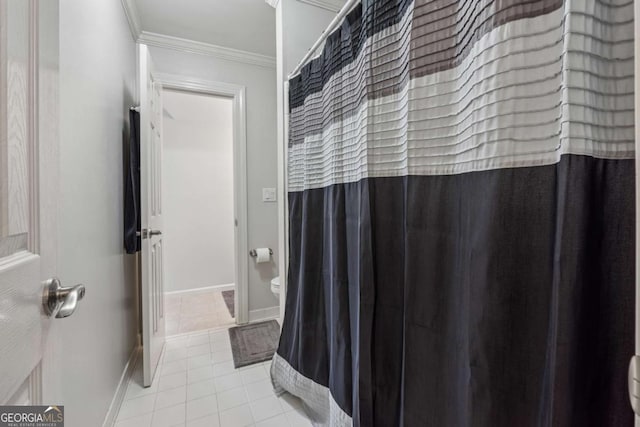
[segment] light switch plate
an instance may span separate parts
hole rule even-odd
[[[262,190],[262,194],[263,202],[275,202],[277,201],[276,192],[276,188],[263,188]]]

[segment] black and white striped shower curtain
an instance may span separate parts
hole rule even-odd
[[[301,397],[317,425],[465,427],[588,426],[632,426],[632,413],[627,399],[626,368],[634,347],[634,121],[633,0],[363,0],[330,36],[316,58],[290,81],[289,164],[290,259],[286,311],[280,344],[272,364],[273,385]]]

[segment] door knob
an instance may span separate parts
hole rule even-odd
[[[43,304],[45,313],[51,317],[62,318],[70,316],[76,309],[78,302],[83,299],[85,292],[85,286],[81,284],[71,287],[62,287],[59,278],[50,278],[45,283],[43,297]]]

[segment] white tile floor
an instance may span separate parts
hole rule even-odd
[[[225,304],[221,291],[204,291],[184,294],[171,294],[165,295],[166,320],[166,331],[167,335],[174,335],[206,330],[213,328],[226,327],[234,325],[235,321]]]
[[[175,426],[196,427],[238,427],[245,426],[268,427],[294,427],[311,425],[301,408],[300,401],[291,395],[278,397],[274,394],[269,377],[270,361],[234,370],[227,328],[218,328],[169,338],[153,385],[147,389],[141,386],[142,379],[141,364],[136,367],[136,372],[128,387],[125,399],[119,411],[116,427],[170,427]]]

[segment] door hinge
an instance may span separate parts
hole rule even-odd
[[[135,236],[140,237],[143,239],[147,239],[153,236],[162,235],[162,233],[160,230],[148,229],[143,229],[142,232],[137,232]]]

